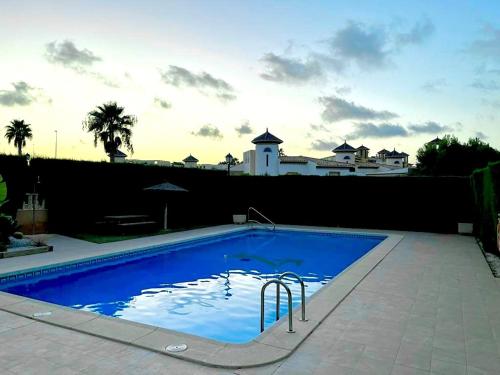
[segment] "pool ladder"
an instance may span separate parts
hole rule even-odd
[[[288,330],[287,332],[291,333],[295,332],[293,329],[293,325],[292,298],[292,294],[290,288],[281,280],[285,277],[292,277],[296,278],[299,282],[301,286],[301,317],[300,321],[305,322],[307,321],[305,311],[305,286],[303,281],[300,276],[293,272],[283,272],[278,278],[267,281],[261,288],[261,304],[260,327],[260,331],[263,332],[264,330],[264,307],[265,291],[268,286],[272,284],[276,284],[276,321],[278,321],[280,317],[280,288],[282,285],[287,294],[288,298]]]
[[[250,212],[252,211],[256,213],[266,220],[272,227],[273,232],[274,231],[276,226],[275,223],[268,218],[259,211],[253,207],[249,207],[247,211],[247,222],[251,223],[262,224],[264,224],[256,220],[251,220],[250,217]]]

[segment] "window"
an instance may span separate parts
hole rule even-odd
[[[266,147],[263,151],[263,152],[267,152],[272,153],[272,149],[270,147]]]
[[[400,161],[397,160],[393,163],[396,164],[400,164]]]
[[[269,155],[266,155],[266,167],[270,166],[269,165]]]
[[[350,160],[350,156],[344,156],[344,160]]]

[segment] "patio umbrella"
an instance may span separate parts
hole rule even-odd
[[[163,182],[165,183],[158,184],[142,189],[147,192],[152,192],[161,193],[165,195],[168,193],[177,192],[188,192],[188,190],[168,182]],[[168,207],[167,203],[165,200],[164,219],[163,227],[166,231],[167,227],[167,221]]]

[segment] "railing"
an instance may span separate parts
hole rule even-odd
[[[301,277],[295,273],[291,272],[283,272],[277,279],[273,279],[267,282],[262,286],[261,291],[261,306],[260,329],[262,333],[264,330],[264,314],[265,308],[264,304],[265,298],[265,291],[268,286],[272,284],[276,284],[276,321],[278,321],[280,317],[280,287],[283,286],[287,292],[288,300],[288,312],[289,326],[287,332],[292,333],[294,332],[293,328],[293,324],[292,317],[293,319],[292,304],[292,296],[290,288],[281,280],[285,277],[292,276],[298,280],[301,286],[301,317],[300,321],[305,322],[307,321],[305,313],[305,286],[303,281]]]
[[[292,333],[294,332],[293,328],[292,309],[292,297],[291,292],[289,288],[283,281],[276,279],[272,279],[264,284],[261,290],[261,312],[260,327],[260,331],[263,332],[264,330],[264,309],[265,289],[271,284],[282,285],[285,289],[287,293],[288,297],[288,312],[289,324],[288,322],[289,327],[287,332]],[[277,321],[279,318],[279,310],[277,310],[276,319]]]
[[[249,207],[247,213],[247,222],[251,222],[259,224],[264,224],[256,220],[250,220],[250,212],[253,211],[259,215],[263,218],[270,224],[272,225],[272,230],[275,230],[276,224],[260,212],[254,208],[253,207]]]
[[[289,271],[281,274],[278,278],[278,280],[282,280],[285,277],[291,276],[295,278],[299,281],[301,288],[301,321],[307,321],[305,314],[305,285],[301,277],[295,273],[293,272],[289,272]],[[277,284],[277,307],[278,319],[279,319],[280,297],[280,284]]]

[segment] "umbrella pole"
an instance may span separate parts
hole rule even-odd
[[[168,215],[167,207],[167,203],[165,203],[164,218],[164,230],[167,230],[167,213]]]

